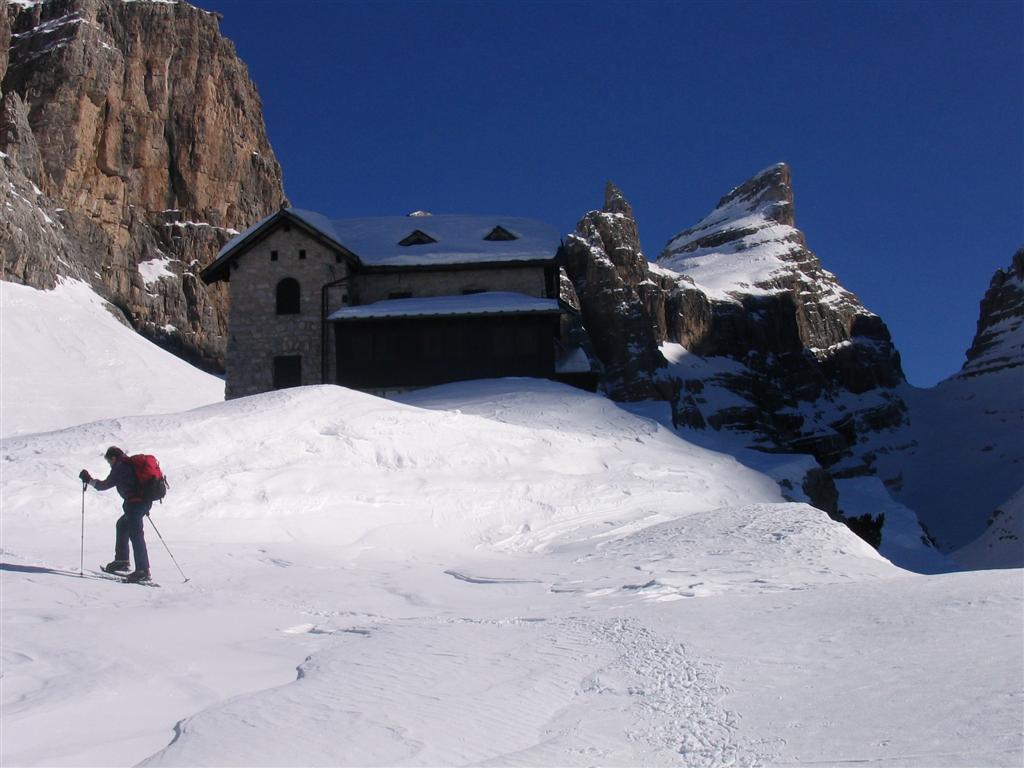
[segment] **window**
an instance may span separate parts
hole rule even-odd
[[[302,382],[302,355],[289,355],[287,356],[276,356],[273,360],[273,389],[280,389],[301,386]]]
[[[299,252],[299,259],[302,260],[306,259],[306,250],[304,249],[300,249]]]
[[[284,278],[278,283],[276,291],[276,313],[279,315],[300,314],[300,287],[298,281],[292,278]]]
[[[437,240],[418,229],[415,230],[398,243],[402,246],[423,245],[437,242]]]
[[[498,225],[493,228],[484,238],[484,240],[491,241],[509,241],[519,239],[516,235],[510,232],[502,226]]]
[[[270,260],[273,261],[277,261],[278,259],[278,251],[273,249],[270,253]]]

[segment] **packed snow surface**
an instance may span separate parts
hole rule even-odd
[[[593,395],[549,382],[510,379],[435,387],[390,401],[335,387],[300,388],[170,413],[88,420],[68,408],[66,429],[0,440],[3,622],[0,765],[780,765],[1020,765],[1022,758],[1022,583],[1019,569],[922,577],[897,568],[846,529],[806,503],[784,502],[774,478],[729,456],[686,441],[660,423]],[[171,492],[146,525],[157,588],[123,585],[94,572],[110,558],[119,500],[111,493],[83,492],[76,475],[83,466],[98,475],[109,444],[156,454],[170,477]],[[37,323],[20,340],[55,367],[64,349]],[[104,372],[92,356],[78,361],[67,391]],[[149,382],[152,394],[169,398],[189,383],[170,375]],[[32,391],[5,386],[4,403],[30,397]],[[151,366],[165,355],[152,346],[137,362]]]

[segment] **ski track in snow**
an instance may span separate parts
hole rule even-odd
[[[305,659],[294,682],[212,707],[177,724],[174,742],[141,765],[290,765],[298,760],[290,734],[303,733],[300,763],[314,765],[357,765],[378,762],[412,765],[470,765],[571,764],[722,766],[760,764],[766,755],[740,752],[735,734],[736,716],[722,708],[714,667],[692,658],[683,644],[660,638],[634,620],[536,619],[398,622],[355,637],[336,637],[329,647]]]

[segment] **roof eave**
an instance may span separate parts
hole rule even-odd
[[[268,217],[257,227],[221,254],[199,273],[204,283],[208,285],[223,280],[229,280],[231,263],[243,254],[254,245],[265,238],[285,220],[301,228],[328,247],[360,265],[358,256],[328,235],[301,218],[291,213],[286,207]]]
[[[537,309],[467,312],[445,312],[392,315],[341,317],[331,316],[327,318],[329,322],[370,322],[392,320],[414,320],[426,318],[467,318],[490,317],[503,317],[533,315],[560,315],[565,313],[565,309],[559,308]]]
[[[403,271],[430,271],[447,270],[505,268],[512,266],[547,266],[556,262],[556,257],[552,257],[493,259],[486,261],[427,262],[402,264],[376,264],[361,262],[361,272],[366,273],[385,273]]]

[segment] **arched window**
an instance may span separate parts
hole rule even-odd
[[[292,278],[284,278],[278,283],[276,291],[276,311],[278,315],[293,314],[300,314],[300,287],[298,281]]]

